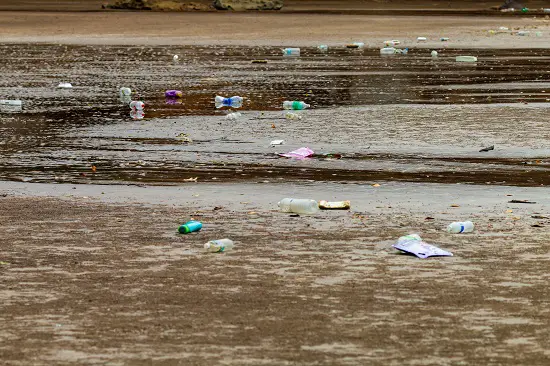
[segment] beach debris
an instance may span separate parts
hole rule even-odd
[[[399,40],[386,40],[388,41],[384,41],[384,46],[386,47],[390,47],[398,45],[401,43]]]
[[[119,90],[119,94],[121,98],[127,97],[131,96],[132,92],[130,88],[126,87],[121,87]]]
[[[462,222],[454,222],[448,225],[447,230],[447,232],[452,233],[468,233],[473,231],[474,230],[474,226],[473,222],[469,221],[466,221]]]
[[[428,217],[430,216],[426,217],[425,216],[425,220],[428,220],[426,221],[431,220],[435,220],[435,218],[433,217]]]
[[[479,152],[487,152],[493,150],[494,150],[495,146],[494,148],[494,145],[491,145],[491,146],[480,149]]]
[[[294,158],[300,160],[304,159],[313,155],[314,151],[307,147],[301,147],[301,148],[285,153],[279,154],[279,156],[290,158]]]
[[[438,57],[438,52],[434,50],[432,50],[431,53],[431,57],[435,58]]]
[[[179,90],[166,90],[165,93],[165,97],[168,98],[182,98],[183,96],[183,92]]]
[[[70,83],[63,82],[58,84],[58,88],[62,88],[67,89],[73,88],[72,84]]]
[[[516,199],[508,201],[508,203],[513,203],[530,204],[536,204],[536,202],[527,200],[517,200]]]
[[[447,37],[442,37],[441,36],[440,41],[445,42],[449,41],[449,38]]]
[[[286,49],[282,49],[283,55],[284,56],[293,56],[297,57],[300,56],[300,48],[284,48]]]
[[[516,32],[516,35],[521,36],[530,36],[530,31],[522,30]]]
[[[328,45],[326,45],[322,44],[324,45],[319,45],[317,48],[322,52],[327,52],[328,50]]]
[[[301,120],[302,118],[302,116],[300,114],[292,112],[286,112],[285,114],[285,118],[291,120]]]
[[[532,227],[536,227],[540,228],[545,227],[543,225],[539,224],[534,224],[530,226]]]
[[[193,220],[191,220],[182,225],[178,228],[178,232],[182,234],[187,234],[192,232],[196,232],[201,230],[203,226],[201,222]]]
[[[18,106],[20,106],[22,105],[22,101],[20,100],[0,100],[0,105]]]
[[[473,56],[456,56],[455,60],[457,61],[455,62],[477,62],[477,57]]]
[[[380,187],[381,185],[377,183],[375,183],[370,185],[373,187]]]
[[[179,60],[179,56],[178,55],[174,55],[173,57],[173,61],[175,62]]]
[[[350,44],[347,44],[346,47],[352,49],[364,48],[365,44],[362,42],[354,42]]]
[[[461,206],[457,204],[451,204],[450,207],[457,208]]]
[[[342,201],[338,201],[330,202],[325,200],[321,200],[320,202],[319,200],[319,208],[322,209],[348,210],[349,208],[350,210],[351,204],[349,200]]]
[[[288,213],[305,214],[316,214],[319,210],[319,204],[317,201],[310,199],[303,199],[285,198],[278,202],[278,205],[280,212]]]
[[[270,143],[270,145],[280,145],[284,144],[284,140],[272,140]]]
[[[549,216],[537,215],[532,215],[531,218],[538,219],[550,219],[550,217]]]
[[[215,96],[215,107],[218,108],[226,107],[239,108],[242,106],[243,102],[243,98],[239,96],[235,96],[228,98],[226,98],[222,96]]]
[[[176,137],[176,139],[180,140],[182,142],[187,143],[191,143],[192,141],[192,140],[186,133],[180,132]]]
[[[310,107],[310,104],[308,104],[302,101],[290,101],[286,100],[288,101],[284,101],[282,105],[284,110],[302,110],[306,109]]]
[[[423,36],[419,36],[418,38],[417,36],[417,42],[426,42],[427,40],[427,38]]]
[[[452,253],[441,249],[435,246],[425,243],[418,234],[408,234],[410,235],[403,236],[399,238],[397,243],[391,246],[405,253],[413,254],[419,258],[423,259],[427,258],[431,256],[453,256]]]
[[[145,114],[146,113],[142,110],[132,109],[130,112],[130,117],[135,120],[140,120],[144,118]]]
[[[257,60],[252,60],[251,63],[254,64],[264,64],[268,63],[268,60],[264,59],[255,59]]]
[[[232,250],[234,246],[234,242],[231,240],[226,238],[224,239],[211,240],[203,245],[205,252],[213,252],[211,253],[220,252],[224,252],[230,250]]]
[[[184,182],[198,182],[196,181],[200,178],[198,177],[191,177],[189,178],[183,179]]]

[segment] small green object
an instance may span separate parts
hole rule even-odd
[[[8,262],[0,261],[0,265],[8,265],[11,263]]]
[[[525,7],[520,10],[524,13],[528,12],[529,9],[526,7]]]
[[[302,103],[299,101],[293,101],[292,108],[292,109],[296,110],[300,110],[303,109]]]

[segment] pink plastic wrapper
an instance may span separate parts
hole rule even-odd
[[[279,156],[298,159],[299,160],[304,159],[314,154],[314,151],[307,147],[303,147],[296,150],[287,153],[279,154]]]

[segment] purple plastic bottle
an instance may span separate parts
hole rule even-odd
[[[168,98],[182,98],[183,96],[183,92],[178,90],[168,90],[165,92],[165,96]]]

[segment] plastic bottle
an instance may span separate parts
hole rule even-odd
[[[123,97],[131,96],[132,91],[131,90],[130,88],[126,87],[121,87],[119,91],[121,99]]]
[[[477,57],[473,56],[456,56],[455,60],[457,61],[455,62],[477,62]]]
[[[427,40],[427,38],[422,36],[418,36],[420,37],[417,37],[417,42],[426,42]]]
[[[183,92],[178,90],[166,90],[165,93],[165,97],[170,98],[182,98],[183,96]]]
[[[233,249],[235,243],[231,240],[226,238],[224,239],[212,240],[204,244],[204,250],[207,252],[224,252]]]
[[[300,48],[286,48],[282,50],[283,54],[283,56],[300,56]]]
[[[386,40],[388,41],[384,41],[384,43],[385,47],[389,47],[399,45],[401,42],[398,40]]]
[[[221,96],[216,96],[215,99],[215,104],[216,108],[221,108],[225,106],[228,107],[239,108],[242,106],[243,102],[243,98],[239,96],[234,96],[229,98],[225,98]]]
[[[284,101],[283,104],[283,109],[290,110],[301,110],[306,109],[310,107],[310,105],[302,101]]]
[[[380,49],[380,54],[383,55],[392,55],[396,53],[396,49],[393,47],[385,47]]]
[[[289,213],[306,214],[316,214],[319,210],[319,206],[317,201],[309,199],[303,199],[283,198],[278,204],[279,208],[281,212]]]
[[[145,114],[146,113],[142,110],[139,110],[134,109],[130,110],[130,117],[135,120],[140,120],[144,118]]]
[[[62,88],[67,89],[73,88],[73,87],[71,83],[59,83],[58,86],[58,88]]]
[[[398,54],[407,54],[408,52],[408,48],[404,48],[406,49],[395,49],[395,53]]]
[[[328,45],[319,45],[317,48],[322,52],[327,52],[328,50]]]
[[[202,229],[202,225],[203,226],[201,222],[192,220],[193,221],[189,221],[182,225],[178,228],[179,233],[183,234],[187,234],[193,232],[199,231]]]
[[[438,52],[434,50],[432,50],[431,53],[431,57],[435,58],[438,57]]]
[[[178,55],[174,55],[173,57],[173,61],[176,62],[178,61],[179,57]]]
[[[450,224],[447,228],[448,233],[465,233],[472,232],[474,229],[474,224],[470,221],[466,221],[464,222],[454,222]]]
[[[143,110],[145,106],[145,104],[143,102],[139,101],[131,101],[129,104],[130,108],[138,110]]]
[[[20,100],[0,100],[0,105],[5,105],[20,106],[22,105],[22,101]]]

